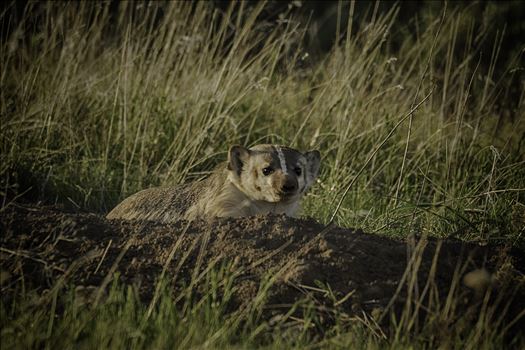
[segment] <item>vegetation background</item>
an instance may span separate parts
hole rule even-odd
[[[0,192],[3,208],[15,201],[37,201],[104,213],[125,197],[145,187],[177,184],[202,178],[225,157],[230,144],[280,143],[302,149],[319,149],[323,155],[321,177],[305,200],[305,214],[326,223],[333,218],[339,225],[402,238],[415,234],[491,243],[504,242],[523,249],[525,221],[525,85],[524,74],[525,2],[300,2],[109,2],[10,2],[2,5],[1,71]],[[159,340],[169,323],[181,334],[197,334],[189,343],[214,347],[226,344],[281,346],[282,334],[262,340],[251,331],[262,325],[245,326],[246,333],[225,332],[218,318],[219,342],[210,342],[201,318],[187,318],[183,327],[174,311],[158,308],[158,329],[150,324],[149,339]],[[79,334],[96,343],[92,335],[116,321],[112,316],[123,312],[131,330],[140,317],[139,306],[119,293],[116,312],[101,308],[98,320],[63,341],[78,341]],[[349,342],[368,343],[374,336],[354,325],[316,339],[322,343],[342,336]],[[57,339],[52,326],[42,320],[43,334],[35,344],[51,344]],[[2,305],[2,317],[19,323],[20,308]],[[287,345],[300,345],[307,338],[302,332]],[[395,347],[399,343],[376,340],[370,344]],[[499,339],[495,336],[476,340],[488,344]],[[398,341],[418,344],[417,336]],[[49,317],[49,309],[42,309],[39,317]]]

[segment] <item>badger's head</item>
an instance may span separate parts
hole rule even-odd
[[[318,176],[320,160],[320,154],[317,150],[304,153],[287,147],[272,145],[258,145],[248,149],[242,146],[237,145],[231,147],[229,151],[228,164],[229,178],[231,182],[252,199],[270,202],[292,202],[298,200],[307,190]]]

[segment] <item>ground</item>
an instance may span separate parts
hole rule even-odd
[[[461,309],[481,304],[485,290],[471,290],[462,281],[464,274],[477,269],[485,269],[493,275],[489,288],[491,303],[504,310],[503,301],[511,303],[505,320],[513,320],[525,307],[524,257],[520,252],[504,246],[484,246],[453,240],[439,240],[416,237],[410,242],[365,233],[360,230],[323,225],[312,219],[296,219],[283,216],[261,216],[236,219],[217,219],[212,222],[180,222],[169,225],[150,222],[134,222],[106,219],[98,214],[72,212],[48,206],[26,205],[11,205],[0,212],[2,296],[8,298],[15,296],[18,283],[23,280],[25,288],[35,288],[43,296],[51,289],[59,286],[73,286],[78,293],[92,302],[104,297],[104,288],[115,278],[134,286],[139,296],[146,301],[155,298],[156,285],[162,273],[172,286],[174,297],[181,286],[200,287],[204,270],[222,267],[232,272],[235,289],[229,305],[231,311],[239,309],[256,298],[262,287],[270,279],[265,317],[278,317],[299,299],[305,298],[326,309],[326,318],[330,320],[330,311],[336,307],[349,315],[370,315],[381,324],[387,311],[401,312],[416,294],[422,304],[421,313],[436,295],[442,300],[452,295]],[[513,326],[517,329],[523,325],[523,318]]]

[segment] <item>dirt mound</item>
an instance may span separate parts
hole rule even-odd
[[[70,213],[51,207],[10,206],[0,213],[2,294],[6,296],[17,280],[24,279],[25,286],[42,290],[52,287],[62,277],[65,281],[86,287],[105,285],[118,273],[119,278],[136,286],[142,298],[150,300],[155,290],[155,284],[164,268],[166,277],[188,284],[198,280],[198,275],[209,267],[227,263],[236,273],[236,291],[232,305],[232,309],[254,298],[262,281],[269,275],[277,276],[270,290],[268,305],[269,310],[288,305],[305,296],[310,296],[322,304],[334,305],[334,300],[326,297],[326,289],[318,288],[320,282],[332,290],[337,304],[348,313],[382,311],[388,306],[402,308],[408,296],[437,294],[445,299],[454,285],[455,297],[469,303],[476,300],[476,292],[458,283],[466,272],[481,268],[493,272],[497,282],[492,284],[499,294],[510,292],[508,286],[513,286],[514,297],[511,318],[525,307],[522,257],[502,247],[480,246],[456,241],[420,240],[412,244],[345,228],[324,226],[311,219],[295,219],[282,216],[266,216],[235,219],[217,219],[211,223],[199,222],[188,223],[182,222],[170,225],[146,222],[109,221],[98,215],[86,213]],[[510,294],[502,299],[510,300]]]

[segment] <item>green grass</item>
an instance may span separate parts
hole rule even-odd
[[[277,317],[269,319],[263,317],[267,292],[276,275],[271,273],[263,281],[255,298],[245,301],[241,308],[230,313],[231,297],[235,292],[235,270],[233,265],[224,264],[211,269],[203,276],[198,293],[192,285],[181,286],[175,299],[162,282],[153,302],[145,303],[140,301],[134,288],[114,283],[99,303],[88,302],[71,288],[67,289],[54,288],[42,295],[22,292],[12,303],[0,302],[2,348],[57,348],[66,349],[77,348],[96,349],[235,348],[241,349],[254,348],[273,349],[294,348],[373,349],[440,348],[483,349],[520,348],[525,340],[521,338],[509,339],[505,328],[498,320],[502,305],[484,306],[473,313],[461,314],[456,311],[456,297],[451,297],[442,303],[429,306],[430,315],[423,324],[417,321],[417,310],[407,306],[401,319],[392,318],[390,330],[382,330],[377,323],[377,316],[349,315],[337,306],[337,300],[328,286],[317,285],[326,299],[332,299],[334,305],[321,307],[318,302],[321,295],[313,297],[305,296]]]
[[[263,6],[240,5],[223,13],[200,1],[193,8],[182,2],[165,3],[162,17],[157,18],[161,5],[143,5],[138,10],[126,2],[115,17],[107,5],[84,2],[77,4],[56,3],[28,4],[27,11],[40,17],[26,15],[16,24],[4,12],[1,22],[12,27],[12,35],[1,37],[1,75],[0,188],[5,205],[15,198],[43,199],[103,213],[130,194],[149,186],[177,184],[201,178],[224,158],[231,144],[281,143],[305,150],[320,149],[323,158],[320,178],[304,202],[305,214],[327,223],[333,215],[337,224],[403,238],[413,233],[475,241],[504,242],[522,246],[525,221],[525,136],[523,65],[523,49],[504,63],[499,58],[501,32],[477,21],[468,8],[458,7],[421,19],[418,32],[407,37],[395,51],[390,44],[397,7],[380,16],[362,16],[358,31],[348,32],[330,52],[321,57],[310,55],[302,44],[306,27],[296,20],[283,21],[271,31],[255,20]],[[300,346],[310,342],[302,332],[285,339],[284,330],[260,341],[259,326],[266,332],[266,324],[224,328],[228,316],[221,313],[202,316],[215,310],[211,307],[180,315],[165,297],[149,318],[155,321],[144,324],[144,309],[125,290],[114,294],[114,300],[91,310],[66,305],[64,315],[53,324],[48,307],[39,308],[34,318],[20,305],[2,305],[2,318],[11,322],[2,326],[2,343],[24,347],[72,347],[77,345],[112,347],[170,347],[181,334],[189,346],[209,347]],[[367,326],[353,322],[316,342],[327,347],[402,347],[412,340],[414,348],[427,344],[423,338],[404,338],[400,341],[379,340]],[[479,52],[482,43],[496,33],[492,52]],[[509,90],[518,88],[518,101],[506,104]],[[32,325],[32,337],[22,334],[17,325]],[[480,55],[491,57],[489,66],[479,66]],[[103,329],[116,323],[115,333]],[[207,316],[220,320],[210,325]]]

